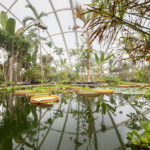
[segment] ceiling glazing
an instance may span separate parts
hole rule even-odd
[[[48,27],[46,31],[40,31],[42,36],[53,43],[53,47],[56,47],[63,48],[64,55],[71,64],[72,58],[70,60],[70,51],[72,48],[74,49],[78,47],[77,45],[82,43],[83,39],[81,35],[83,32],[83,22],[75,17],[75,13],[74,9],[77,4],[81,4],[83,8],[87,8],[86,4],[90,4],[94,1],[92,0],[0,0],[0,11],[7,11],[9,17],[12,17],[16,19],[16,27],[17,29],[22,27],[23,25],[22,21],[26,16],[34,17],[34,15],[30,8],[26,8],[26,4],[30,3],[35,7],[38,13],[45,12],[43,13],[48,13],[48,16],[43,17],[41,18],[41,22]],[[44,48],[43,53],[52,53],[53,51],[52,49],[48,49],[46,45],[43,45]],[[98,49],[98,44],[95,43],[93,46],[94,48],[92,49]],[[79,27],[81,28],[74,29],[75,25],[81,26]]]

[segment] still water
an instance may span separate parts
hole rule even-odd
[[[138,120],[150,120],[150,100],[146,99],[143,95],[116,94],[110,95],[103,95],[94,98],[82,97],[74,93],[72,94],[59,94],[60,98],[58,103],[48,107],[46,106],[35,106],[31,105],[29,99],[22,97],[17,97],[12,94],[14,93],[0,93],[0,150],[120,150],[131,149],[126,147],[127,140],[126,137],[126,133],[132,129],[140,129]]]

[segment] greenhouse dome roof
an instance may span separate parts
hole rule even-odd
[[[0,3],[0,10],[2,11],[6,11],[9,17],[15,18],[16,20],[16,28],[18,29],[22,27],[23,27],[23,19],[26,17],[34,17],[33,13],[30,8],[25,7],[30,3],[31,3],[39,14],[41,13],[41,12],[49,14],[48,15],[41,18],[41,23],[48,27],[46,30],[40,30],[42,37],[44,37],[48,40],[52,42],[53,47],[63,48],[64,58],[66,57],[68,61],[68,62],[72,63],[70,59],[70,51],[71,49],[75,49],[81,44],[84,37],[82,36],[81,36],[84,30],[82,27],[83,27],[83,22],[80,20],[76,18],[74,8],[75,8],[77,4],[82,5],[83,8],[86,8],[88,3],[89,4],[94,3],[94,0],[1,0]],[[46,45],[42,44],[42,53],[52,54],[53,50],[52,49],[48,49]],[[96,41],[93,47],[93,49],[99,49],[95,47],[99,47]]]

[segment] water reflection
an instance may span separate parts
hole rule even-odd
[[[126,140],[125,136],[129,129],[133,129],[140,130],[138,120],[150,120],[150,106],[150,101],[145,97],[141,95],[118,94],[108,95],[102,95],[98,97],[83,97],[79,96],[74,93],[65,94],[63,93],[60,94],[60,102],[51,107],[41,106],[32,106],[29,101],[29,100],[23,97],[16,97],[11,93],[0,93],[0,100],[1,104],[0,109],[0,147],[2,150],[23,149],[30,149],[37,150],[41,149],[46,150],[50,148],[58,150],[68,150],[72,149],[79,150],[99,150],[126,149]],[[119,129],[124,128],[124,131]],[[148,117],[144,116],[147,115]]]

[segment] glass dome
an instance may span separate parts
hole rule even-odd
[[[83,32],[83,22],[80,20],[76,18],[74,8],[75,8],[77,4],[82,5],[83,8],[86,8],[88,6],[85,4],[90,4],[94,2],[94,0],[45,0],[41,1],[37,0],[1,0],[0,5],[0,11],[6,11],[9,17],[12,17],[16,19],[16,29],[21,28],[23,25],[23,19],[26,17],[34,17],[33,11],[30,9],[26,7],[29,3],[35,8],[38,14],[42,13],[41,12],[49,14],[48,15],[41,18],[40,20],[44,25],[48,27],[46,31],[40,31],[42,37],[45,37],[47,40],[52,42],[53,47],[56,47],[63,48],[63,52],[64,58],[67,58],[68,62],[73,63],[74,58],[69,59],[71,58],[70,53],[71,49],[76,49],[81,43],[83,38],[81,35]],[[53,53],[53,49],[48,49],[46,45],[44,43],[42,46],[42,53],[48,53],[46,54],[56,55]],[[94,49],[98,49],[98,45],[95,41],[93,48]],[[57,59],[57,55],[55,58]]]

